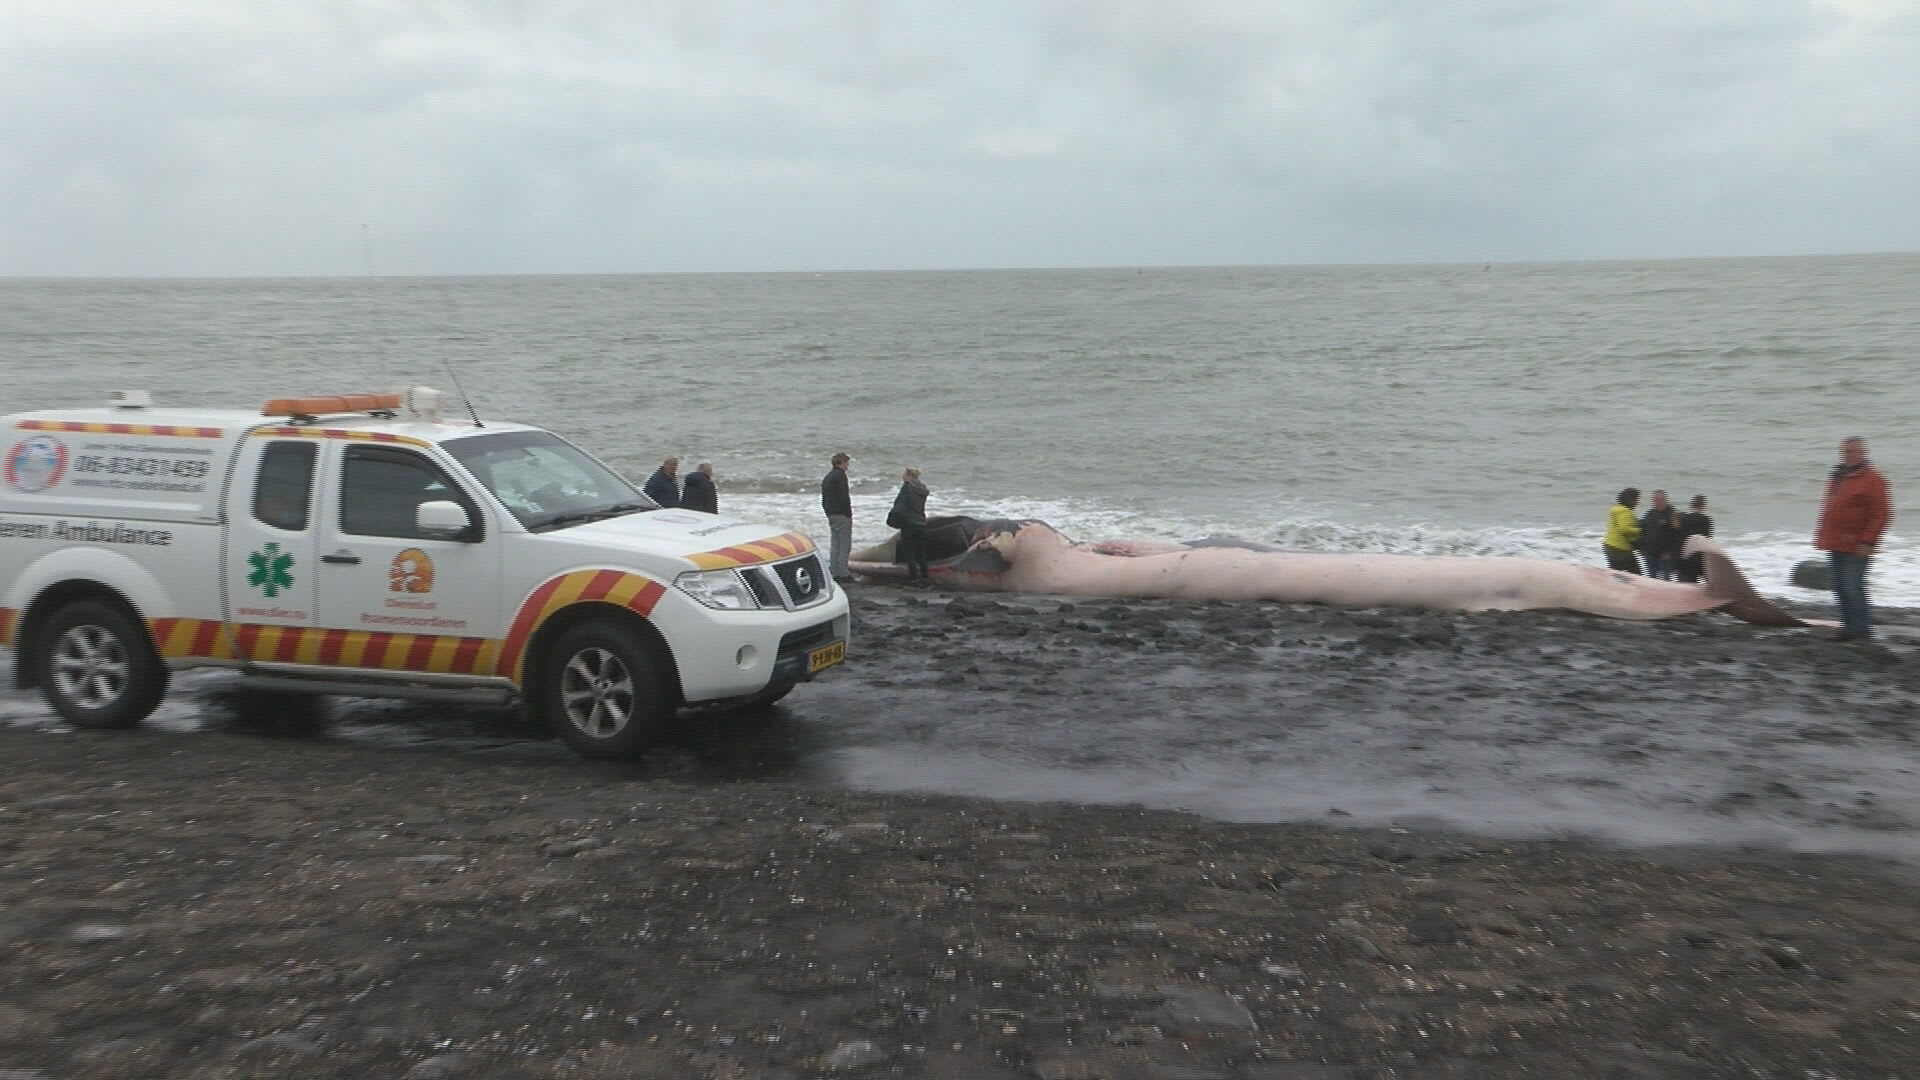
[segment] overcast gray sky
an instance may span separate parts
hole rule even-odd
[[[0,0],[0,275],[156,275],[512,273],[1497,260],[1920,250],[1920,0],[763,0],[297,0]]]

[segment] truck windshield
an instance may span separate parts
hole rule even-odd
[[[659,507],[632,484],[559,437],[545,431],[515,431],[450,440],[442,444],[527,530],[541,531]]]

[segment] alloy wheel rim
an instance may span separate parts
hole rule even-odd
[[[635,701],[634,681],[631,672],[619,656],[606,649],[591,647],[576,652],[562,670],[560,684],[561,708],[574,728],[590,738],[600,740],[613,738],[626,729],[632,718]]]
[[[98,625],[78,625],[65,630],[52,650],[50,678],[62,696],[81,708],[98,709],[112,704],[125,692],[130,678],[131,661],[125,646],[118,636]]]

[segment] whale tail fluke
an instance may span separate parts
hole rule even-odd
[[[1782,627],[1806,627],[1809,623],[1777,607],[1759,595],[1744,574],[1719,545],[1702,535],[1688,538],[1684,554],[1702,556],[1706,575],[1706,588],[1710,595],[1724,602],[1720,610],[1755,625]]]

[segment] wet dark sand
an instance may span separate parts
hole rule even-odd
[[[1920,671],[1908,643],[1864,650],[1707,619],[1637,626],[1555,614],[1463,616],[913,595],[879,588],[861,598],[854,662],[763,717],[706,721],[641,763],[587,765],[493,717],[361,703],[320,742],[264,739],[220,678],[191,678],[146,731],[66,733],[21,694],[0,698],[0,1077],[1110,1077],[1899,1076],[1920,1074],[1920,939],[1913,844]],[[849,791],[849,785],[1194,805],[1238,823],[1158,810]]]

